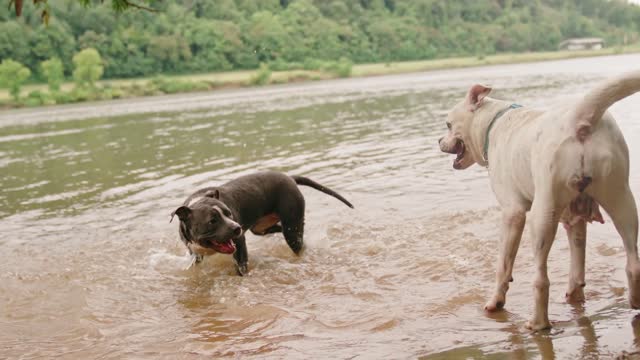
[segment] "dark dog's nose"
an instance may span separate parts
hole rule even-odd
[[[242,228],[239,226],[234,229],[234,235],[236,236],[240,236],[242,232]]]

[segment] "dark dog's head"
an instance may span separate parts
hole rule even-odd
[[[192,242],[204,248],[213,250],[220,253],[231,254],[235,252],[236,248],[234,240],[242,235],[242,227],[234,220],[231,212],[227,206],[219,200],[219,194],[217,190],[207,193],[199,199],[196,199],[186,206],[182,206],[175,210],[172,216],[177,215],[179,218],[184,229],[184,235],[188,242]]]

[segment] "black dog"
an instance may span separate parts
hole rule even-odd
[[[187,198],[181,207],[175,210],[172,216],[177,215],[180,220],[180,236],[193,258],[192,264],[200,262],[203,256],[217,253],[234,254],[238,275],[246,274],[248,257],[244,233],[249,228],[255,235],[261,235],[282,232],[290,248],[297,254],[302,250],[303,242],[305,200],[297,185],[309,186],[336,198],[353,209],[353,205],[339,194],[307,178],[299,176],[289,176],[281,172],[267,171],[240,177],[221,186],[200,189]]]

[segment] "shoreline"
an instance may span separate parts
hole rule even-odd
[[[91,98],[84,100],[64,103],[42,104],[29,106],[12,104],[7,89],[0,89],[0,111],[9,110],[60,106],[92,102],[104,102],[110,100],[145,98],[174,94],[184,94],[200,92],[207,92],[240,88],[258,88],[271,85],[312,82],[323,80],[345,78],[357,78],[414,73],[485,66],[527,63],[582,58],[640,53],[640,45],[594,50],[542,52],[528,53],[509,53],[492,55],[484,57],[462,57],[416,61],[364,64],[353,64],[350,76],[342,76],[319,70],[299,70],[273,71],[265,84],[257,84],[251,83],[260,70],[247,70],[184,75],[158,75],[168,82],[181,82],[198,86],[183,91],[163,92],[157,89],[141,94],[127,94],[109,99]],[[97,82],[98,88],[127,87],[138,88],[148,86],[156,77],[124,79],[102,80]],[[23,87],[21,93],[21,99],[26,98],[28,93],[34,91],[48,92],[47,84],[30,84]],[[68,92],[72,90],[74,85],[71,81],[62,85],[61,90]]]

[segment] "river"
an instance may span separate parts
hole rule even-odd
[[[440,153],[436,140],[445,133],[444,116],[474,82],[492,84],[495,97],[514,100],[526,106],[541,107],[579,95],[604,78],[640,66],[638,54],[318,82],[0,112],[0,358],[192,359],[218,357],[245,358],[514,358],[605,358],[640,347],[640,327],[628,305],[623,244],[607,216],[605,225],[591,225],[587,246],[586,303],[572,306],[564,302],[569,266],[569,249],[564,231],[559,231],[549,259],[551,331],[532,334],[523,327],[533,308],[531,235],[525,230],[505,311],[488,316],[482,306],[492,290],[499,234],[499,209],[490,188],[486,170],[477,165],[463,172],[451,169],[452,156]],[[302,188],[307,203],[304,255],[295,257],[280,234],[248,237],[250,273],[244,277],[236,276],[231,256],[217,255],[186,271],[187,253],[169,216],[192,191],[266,168],[304,175],[338,191],[356,206],[353,210],[312,188]],[[631,190],[640,195],[640,94],[612,106],[631,150]]]

